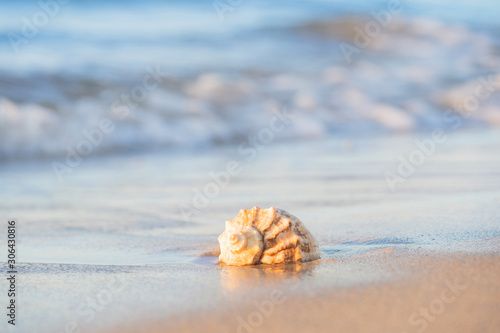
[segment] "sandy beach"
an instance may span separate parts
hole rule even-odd
[[[495,0],[413,1],[340,0],[336,1],[130,0],[126,1],[0,0],[0,139],[0,285],[0,333],[145,333],[178,332],[229,333],[280,332],[469,333],[500,332],[500,43],[499,2]],[[260,227],[244,225],[248,239],[233,231],[224,233],[225,243],[253,249],[250,263],[274,262],[271,251],[285,249],[280,258],[294,258],[299,262],[237,267],[219,263],[219,237],[241,209],[277,207],[300,219],[302,224],[281,210],[259,214]],[[303,250],[314,258],[320,259],[301,263]]]
[[[320,263],[316,265],[329,266],[332,271],[346,265],[360,274],[378,269],[391,273],[386,279],[372,283],[346,287],[337,287],[314,290],[308,289],[307,278],[281,272],[277,269],[272,275],[281,276],[270,283],[268,275],[240,276],[243,280],[248,279],[246,288],[257,282],[261,288],[269,283],[269,293],[258,297],[244,296],[246,305],[215,311],[197,311],[150,321],[139,320],[131,326],[125,325],[102,332],[330,332],[491,332],[499,332],[500,320],[497,315],[500,309],[500,292],[497,284],[500,274],[499,255],[450,255],[438,254],[421,256],[414,253],[403,253],[387,248],[359,257]],[[496,254],[500,250],[497,238],[495,248]]]
[[[213,179],[204,170],[222,171],[228,161],[239,159],[232,149],[220,149],[216,154],[120,156],[106,159],[104,163],[83,165],[55,189],[45,176],[29,166],[4,169],[4,190],[1,198],[10,216],[22,210],[22,219],[18,220],[21,263],[19,285],[22,316],[16,329],[22,332],[157,332],[170,331],[193,332],[274,332],[283,324],[283,331],[298,332],[310,326],[320,331],[328,331],[334,326],[345,332],[367,331],[380,332],[493,332],[497,330],[500,227],[499,156],[490,153],[499,149],[499,132],[453,132],[428,160],[393,191],[385,179],[384,172],[398,169],[398,155],[415,149],[414,136],[403,136],[350,141],[337,140],[305,142],[299,145],[278,144],[266,147],[251,164],[240,159],[242,170],[210,204],[186,220],[181,206],[192,203],[193,194]],[[282,207],[296,214],[319,241],[322,259],[308,263],[272,266],[226,267],[217,265],[218,236],[224,229],[224,221],[236,216],[240,208],[250,208],[254,205]],[[255,327],[241,324],[238,318],[248,319],[263,303],[274,310],[261,321],[258,314],[250,318]],[[451,303],[437,301],[450,283],[459,283],[456,299]],[[421,319],[420,308],[432,308],[432,319]],[[315,161],[316,169],[302,168],[304,161]],[[445,299],[454,297],[448,291]]]

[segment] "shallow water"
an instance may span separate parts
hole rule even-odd
[[[115,129],[93,148],[91,156],[159,150],[204,148],[240,142],[269,124],[274,112],[285,108],[302,115],[302,122],[293,122],[281,136],[282,140],[337,136],[376,135],[389,132],[408,132],[455,126],[455,121],[445,118],[446,111],[463,109],[464,100],[483,79],[493,78],[497,88],[460,127],[486,127],[499,125],[499,75],[498,3],[494,1],[464,1],[454,2],[416,1],[404,4],[403,9],[365,48],[347,59],[342,52],[341,43],[354,44],[355,31],[374,20],[372,11],[387,10],[387,3],[368,1],[339,1],[277,2],[247,1],[220,20],[210,1],[182,2],[114,2],[71,2],[16,51],[9,41],[8,34],[22,34],[24,16],[28,19],[41,10],[37,1],[17,3],[3,1],[0,27],[0,75],[0,161],[62,156],[86,139],[84,132],[95,130],[103,118],[111,119]],[[157,82],[150,81],[147,90],[142,82],[153,71]],[[131,102],[124,95],[132,96]]]
[[[2,216],[18,218],[20,318],[16,332],[63,332],[66,324],[73,322],[84,332],[129,320],[146,320],[204,309],[224,309],[246,303],[246,297],[258,297],[278,288],[294,295],[319,295],[324,288],[349,287],[397,279],[407,274],[398,268],[398,254],[499,253],[500,217],[500,156],[491,153],[499,150],[500,134],[494,131],[450,133],[449,138],[393,192],[384,179],[384,172],[397,170],[399,153],[404,155],[416,148],[411,136],[392,136],[346,142],[340,140],[314,141],[292,144],[277,143],[266,146],[253,161],[247,161],[229,146],[206,154],[170,153],[88,159],[60,182],[51,169],[50,160],[19,165],[5,164],[0,171],[2,182],[0,198]],[[287,210],[299,217],[320,242],[322,260],[304,264],[239,268],[217,266],[215,257],[206,254],[217,249],[217,237],[224,228],[224,220],[235,217],[241,208],[250,208],[255,205],[266,207],[273,205]],[[197,214],[186,216],[180,207],[192,205],[193,194],[212,181],[209,172],[219,172],[233,159],[240,162],[242,171]],[[98,299],[97,307],[93,310],[91,303]]]
[[[410,273],[399,265],[411,255],[500,253],[500,133],[492,128],[500,125],[498,1],[416,1],[404,4],[404,11],[349,63],[339,48],[341,42],[353,43],[354,31],[372,21],[371,10],[385,10],[388,3],[377,1],[246,1],[221,21],[209,1],[149,1],[71,2],[17,52],[9,41],[9,33],[21,33],[23,19],[40,11],[39,1],[0,1],[0,153],[0,210],[2,217],[18,219],[19,291],[19,325],[13,329],[0,322],[1,332],[91,332],[108,327],[207,310],[234,310],[254,299],[266,299],[274,289],[293,296],[321,297],[323,291],[396,281]],[[318,262],[275,266],[229,267],[217,265],[217,237],[223,230],[225,221],[254,206],[278,206],[298,216],[319,241],[322,257]],[[428,140],[432,129],[444,129],[447,139],[392,190],[385,172],[399,173],[400,157],[407,159],[419,148],[413,139]],[[66,161],[68,151],[81,149],[85,131],[95,131],[106,117],[114,127],[75,168]],[[161,76],[159,84],[125,112],[122,96],[138,90],[152,70]],[[490,80],[492,92],[471,114],[459,113],[482,80]],[[241,170],[224,183],[229,161],[235,161]],[[283,129],[269,131],[279,118]],[[70,166],[64,171],[55,172],[54,165]]]

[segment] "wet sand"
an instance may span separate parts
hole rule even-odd
[[[369,271],[375,266],[391,272],[391,278],[372,284],[312,291],[299,279],[290,284],[286,279],[292,279],[293,273],[281,274],[279,279],[260,278],[259,283],[272,285],[270,293],[257,297],[247,297],[244,305],[228,309],[191,312],[178,316],[171,316],[151,321],[140,320],[133,325],[103,331],[108,332],[251,332],[419,332],[498,332],[500,328],[500,285],[500,255],[432,255],[422,256],[409,253],[400,253],[388,249],[359,258],[317,263],[317,265],[340,265],[351,264],[363,266]],[[496,249],[500,253],[499,239],[495,239]],[[248,285],[241,288],[250,288],[255,281],[247,281]],[[237,278],[253,280],[250,276],[243,276]]]
[[[0,320],[0,333],[175,332],[499,332],[500,161],[500,62],[499,5],[491,0],[475,4],[471,1],[416,1],[404,3],[400,13],[389,11],[391,3],[368,1],[283,1],[230,1],[223,20],[214,1],[122,2],[75,1],[53,9],[57,1],[3,2],[0,34],[9,37],[0,49],[0,213],[2,220],[17,219],[18,321],[15,328]],[[214,252],[225,221],[254,206],[282,208],[299,217],[318,241],[323,258],[312,263],[237,268],[219,266]],[[0,261],[0,306],[6,306],[7,264]],[[0,223],[0,257],[6,254],[5,224]]]
[[[500,132],[448,132],[448,140],[438,145],[434,153],[393,191],[384,178],[385,171],[397,172],[400,155],[406,157],[416,149],[413,135],[350,139],[343,138],[287,144],[277,142],[266,146],[252,162],[237,154],[237,147],[227,147],[204,154],[171,153],[86,160],[61,184],[51,172],[50,161],[21,165],[2,165],[0,200],[4,214],[18,218],[19,242],[19,325],[14,328],[0,326],[1,332],[162,332],[166,331],[233,332],[242,331],[297,332],[308,325],[318,330],[390,332],[492,332],[497,330],[500,227],[500,155]],[[217,236],[224,230],[224,221],[237,215],[239,208],[278,206],[299,217],[318,240],[322,254],[321,261],[294,265],[235,268],[218,266],[216,257],[203,255],[218,249]],[[242,170],[207,206],[185,220],[179,206],[192,204],[193,194],[213,180],[209,173],[221,172],[230,160],[239,160]],[[434,306],[439,313],[439,301],[432,303],[457,276],[467,287],[424,328],[419,309]],[[260,322],[257,308],[269,306],[275,304],[272,313]],[[238,323],[238,317],[247,322],[250,314],[259,328]],[[419,317],[409,321],[415,311]],[[2,280],[0,286],[3,291],[6,282]]]

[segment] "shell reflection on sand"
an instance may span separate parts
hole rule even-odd
[[[221,275],[221,283],[223,290],[229,292],[238,291],[245,288],[258,286],[265,284],[271,284],[280,281],[279,282],[296,279],[303,279],[304,277],[311,276],[313,272],[319,265],[319,261],[304,263],[298,262],[270,265],[260,265],[240,267],[234,266],[222,266]]]

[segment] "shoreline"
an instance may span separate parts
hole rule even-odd
[[[498,150],[497,131],[482,135],[466,133],[452,137],[393,193],[384,180],[384,172],[398,166],[398,154],[414,149],[412,139],[357,141],[351,151],[338,151],[336,142],[272,145],[263,150],[257,159],[216,196],[200,214],[185,222],[178,211],[179,204],[190,202],[194,190],[212,181],[208,173],[217,171],[234,156],[221,152],[208,156],[164,156],[122,157],[83,165],[60,186],[34,168],[1,170],[6,179],[1,196],[7,214],[18,217],[20,229],[20,291],[23,299],[30,300],[19,308],[19,332],[71,332],[75,326],[82,332],[116,331],[119,324],[128,325],[123,329],[149,333],[168,328],[183,331],[203,329],[188,322],[195,321],[219,331],[235,332],[238,316],[245,318],[256,309],[253,303],[267,300],[277,285],[287,297],[286,302],[275,305],[275,314],[260,327],[262,332],[277,330],[271,324],[290,313],[298,317],[303,312],[314,319],[314,325],[333,323],[347,331],[370,331],[367,327],[347,327],[341,318],[331,318],[324,313],[341,313],[346,318],[371,318],[381,311],[374,305],[388,303],[394,298],[400,302],[396,308],[385,307],[400,333],[417,331],[408,322],[408,315],[431,302],[433,287],[439,294],[442,284],[425,284],[425,278],[432,275],[411,270],[432,257],[444,280],[453,269],[440,269],[441,258],[472,258],[489,253],[493,259],[482,260],[496,270],[491,273],[498,277],[499,231],[499,158],[491,152]],[[289,211],[301,219],[320,244],[323,261],[287,266],[240,268],[222,267],[215,264],[216,257],[199,255],[218,249],[217,237],[224,229],[224,221],[237,215],[240,208],[275,206]],[[418,304],[404,302],[414,296],[419,285],[424,292]],[[478,281],[476,295],[493,280]],[[407,284],[400,291],[390,291],[395,282]],[[496,295],[484,304],[497,307]]]
[[[393,279],[347,287],[333,287],[317,290],[309,289],[299,280],[297,285],[282,285],[280,279],[270,282],[270,293],[256,297],[239,306],[219,310],[199,311],[189,311],[181,315],[145,321],[139,319],[136,324],[116,327],[102,331],[102,333],[129,332],[251,332],[331,332],[331,327],[340,332],[397,332],[401,333],[420,332],[499,332],[500,320],[497,315],[500,310],[500,290],[497,285],[500,278],[500,255],[498,246],[495,254],[456,254],[431,256],[391,250],[377,251],[353,260],[363,265],[375,265],[385,269],[394,269],[393,259],[398,267],[394,272]],[[284,280],[291,278],[293,274],[289,272],[282,276]],[[327,259],[318,264],[336,264]],[[234,292],[240,292],[253,286],[248,285]],[[352,262],[353,257],[338,261]]]

